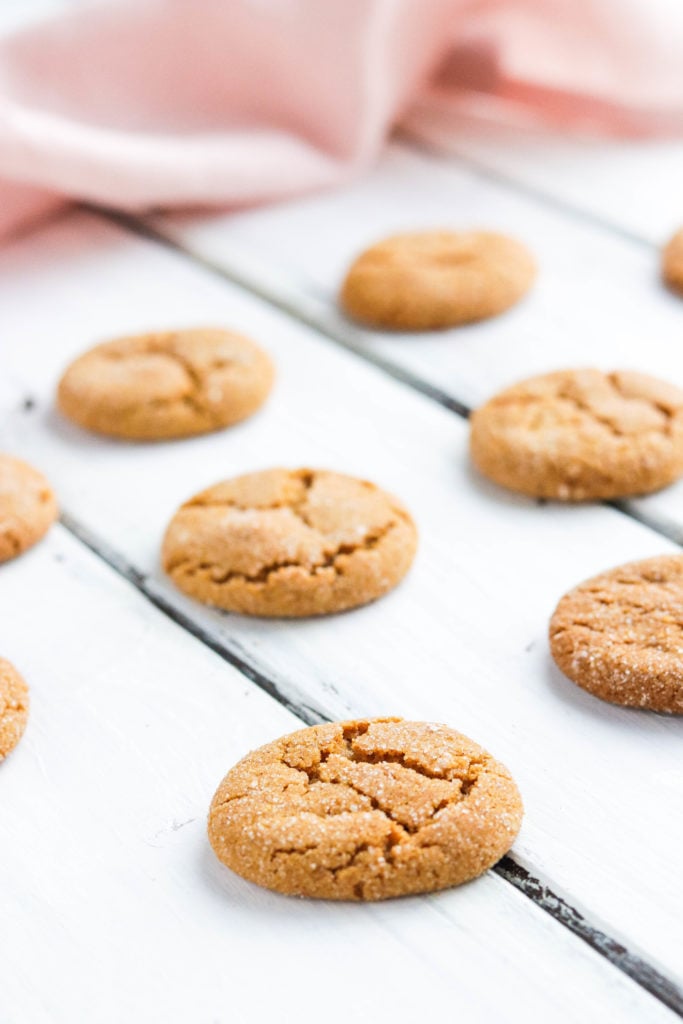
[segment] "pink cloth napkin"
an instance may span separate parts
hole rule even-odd
[[[679,0],[102,0],[85,6],[0,42],[0,235],[70,197],[134,211],[157,207],[217,204],[235,206],[266,201],[330,185],[358,173],[376,157],[389,131],[411,111],[424,111],[448,124],[456,115],[612,134],[683,133],[683,3]]]

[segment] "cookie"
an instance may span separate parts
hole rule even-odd
[[[561,599],[551,620],[549,633],[552,655],[560,669],[577,684],[605,701],[663,712],[683,715],[683,555],[665,555],[623,565],[580,584]]]
[[[328,471],[272,469],[224,481],[200,493],[181,506],[168,527],[162,547],[163,567],[180,589],[198,600],[227,610],[257,616],[300,617],[337,612],[370,602],[394,587],[407,572],[416,550],[417,532],[409,513],[397,500],[371,483]]]
[[[662,254],[662,275],[665,282],[671,289],[683,295],[683,228],[673,236],[665,247]]]
[[[519,830],[523,812],[520,794],[507,769],[471,740],[444,725],[404,721],[399,718],[380,718],[314,726],[288,735],[247,755],[224,778],[211,803],[208,826],[210,842],[219,860],[245,879],[284,894],[339,900],[375,900],[442,889],[468,881],[490,868],[509,850]]]
[[[29,704],[28,687],[24,680],[9,661],[0,658],[0,763],[14,749],[23,734],[27,724]]]
[[[484,475],[504,487],[533,497],[571,501],[619,498],[651,492],[668,485],[683,473],[683,390],[643,374],[627,371],[606,373],[593,369],[560,371],[526,380],[497,394],[471,416],[470,451],[473,462]]]
[[[523,244],[505,236],[485,231],[452,232],[448,231],[426,231],[393,236],[369,248],[358,257],[349,269],[341,291],[340,302],[347,314],[354,319],[379,328],[420,331],[450,327],[495,316],[516,303],[530,289],[536,274],[535,262]]]
[[[52,490],[43,475],[26,463],[4,454],[0,454],[0,562],[6,561],[20,554],[37,542],[46,532],[57,516],[57,504]]]
[[[97,433],[130,440],[154,440],[187,437],[224,428],[248,417],[263,404],[272,386],[274,369],[269,357],[249,339],[231,331],[219,329],[189,329],[130,336],[98,345],[77,358],[67,369],[59,383],[57,401],[62,413],[80,426]]]

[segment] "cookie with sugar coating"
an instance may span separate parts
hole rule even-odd
[[[340,298],[341,305],[349,316],[365,324],[384,329],[418,331],[446,328],[484,319],[500,314],[521,299],[531,286],[536,275],[535,260],[521,243],[506,236],[487,231],[423,231],[392,236],[364,251],[352,264],[343,283]]]
[[[614,703],[674,714],[683,714],[683,676],[681,658],[683,647],[683,555],[663,555],[623,565],[603,573],[577,586],[561,599],[551,619],[549,632],[552,655],[558,666],[568,678],[601,699]]]
[[[370,482],[328,471],[272,469],[235,478],[206,489],[181,506],[169,524],[161,549],[164,569],[179,588],[197,600],[231,611],[258,616],[302,617],[342,611],[373,601],[394,587],[408,571],[416,550],[417,533],[414,521],[400,502]]]
[[[94,432],[127,440],[158,440],[187,437],[221,429],[245,419],[260,407],[270,392],[274,376],[273,364],[264,351],[248,338],[231,331],[213,328],[199,328],[145,334],[117,339],[94,347],[72,362],[63,375],[58,386],[57,401],[60,411],[77,425]]]
[[[29,464],[5,454],[0,454],[0,563],[15,557],[28,549],[43,537],[57,516],[57,503],[51,487],[43,475]]]
[[[0,658],[0,763],[14,749],[24,733],[28,719],[29,703],[29,693],[27,684],[11,663],[4,658]]]
[[[390,718],[376,718],[315,726],[290,734],[247,755],[223,778],[211,805],[208,825],[209,839],[218,859],[242,877],[280,893],[335,900],[373,900],[434,891],[466,882],[490,868],[509,850],[520,828],[523,812],[520,794],[508,770],[474,742],[445,725]]]
[[[503,487],[534,497],[568,501],[611,499],[649,493],[670,484],[683,473],[683,391],[666,382],[630,370],[605,373],[595,369],[562,370],[529,379],[501,391],[473,413],[470,422],[470,455],[479,472]]]

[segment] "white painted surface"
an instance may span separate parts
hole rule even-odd
[[[522,788],[528,815],[514,854],[555,889],[638,952],[678,975],[683,908],[678,851],[682,843],[680,758],[683,721],[611,707],[578,690],[553,670],[544,634],[556,600],[571,584],[611,564],[673,548],[667,541],[611,509],[539,507],[491,489],[469,474],[465,422],[246,294],[176,256],[82,217],[71,218],[9,248],[0,259],[0,302],[8,344],[0,360],[18,387],[1,426],[4,445],[48,471],[68,512],[149,577],[149,585],[231,649],[242,649],[285,689],[340,716],[358,712],[391,712],[448,722],[479,740],[510,765]],[[414,570],[398,590],[373,606],[333,619],[292,623],[263,622],[215,613],[178,596],[159,574],[157,554],[163,527],[178,503],[199,487],[240,471],[277,464],[328,466],[371,478],[399,494],[416,514],[422,543]],[[232,324],[259,339],[275,357],[280,378],[264,412],[232,431],[165,445],[129,445],[96,439],[61,421],[51,409],[54,384],[63,365],[88,344],[121,331],[203,322]],[[20,403],[27,392],[37,404],[26,413]]]
[[[284,898],[246,883],[216,862],[205,835],[205,817],[213,791],[225,771],[249,749],[300,726],[295,718],[166,617],[58,526],[44,543],[0,572],[2,651],[22,669],[32,689],[30,724],[20,745],[0,768],[1,843],[0,848],[0,1019],[5,1024],[176,1022],[247,1024],[265,1020],[342,1022],[439,1017],[451,1003],[475,1022],[513,1019],[583,1021],[587,1004],[605,1019],[666,1021],[670,1013],[494,874],[437,898],[401,900],[374,906],[336,905]]]
[[[381,356],[473,408],[515,380],[563,367],[594,365],[607,369],[631,367],[683,385],[683,302],[659,283],[658,256],[652,248],[581,220],[498,183],[455,161],[440,161],[395,145],[370,176],[333,194],[309,197],[268,209],[199,218],[163,217],[160,227],[195,252],[316,321],[372,355]],[[537,257],[540,273],[534,289],[522,303],[502,316],[478,324],[442,332],[399,334],[361,330],[344,319],[335,305],[339,284],[353,256],[373,241],[395,231],[441,226],[486,227],[508,232],[526,242]],[[683,531],[683,484],[633,503],[635,508]],[[624,210],[641,208],[640,204],[628,201],[616,191]],[[666,169],[678,168],[678,161],[661,161]],[[625,175],[632,166],[624,159]]]
[[[683,224],[683,197],[681,190],[683,143],[680,138],[627,140],[575,139],[565,136],[550,137],[520,130],[508,131],[499,128],[474,130],[465,124],[446,133],[435,118],[432,122],[422,116],[409,127],[416,137],[444,152],[471,159],[514,182],[572,206],[656,245],[660,245]]]

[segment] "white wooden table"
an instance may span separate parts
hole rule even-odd
[[[467,410],[501,385],[533,373],[575,364],[641,368],[683,384],[683,305],[658,285],[656,243],[683,218],[679,145],[604,147],[460,137],[457,155],[430,129],[395,142],[371,175],[336,192],[247,213],[116,221],[96,211],[73,210],[36,227],[0,252],[0,447],[40,466],[57,488],[64,516],[42,545],[0,570],[0,651],[26,674],[33,700],[28,733],[0,770],[0,1024],[139,1022],[383,1021],[462,1017],[469,1021],[667,1021],[683,1014],[683,720],[608,706],[573,686],[550,663],[546,624],[560,594],[584,577],[625,560],[673,550],[683,538],[683,484],[643,500],[572,508],[536,504],[498,491],[473,476],[467,464]],[[376,905],[335,905],[287,899],[245,883],[215,862],[204,833],[207,805],[222,774],[246,751],[304,723],[368,713],[391,713],[446,722],[477,739],[510,766],[525,797],[526,821],[511,854],[491,873],[456,891]],[[221,614],[184,599],[163,577],[158,558],[161,531],[180,500],[222,477],[279,464],[323,466],[368,477],[399,494],[416,515],[422,538],[416,565],[402,586],[374,606],[320,621],[268,622]],[[60,419],[53,409],[54,382],[69,359],[93,343],[122,332],[196,324],[234,325],[264,344],[278,365],[278,385],[263,412],[228,432],[162,445],[127,445],[91,437]],[[428,336],[393,336],[360,331],[337,313],[334,292],[353,253],[396,228],[488,225],[520,236],[538,254],[542,273],[533,295],[510,314],[480,325]],[[646,165],[659,174],[656,200],[643,201],[640,171]]]

